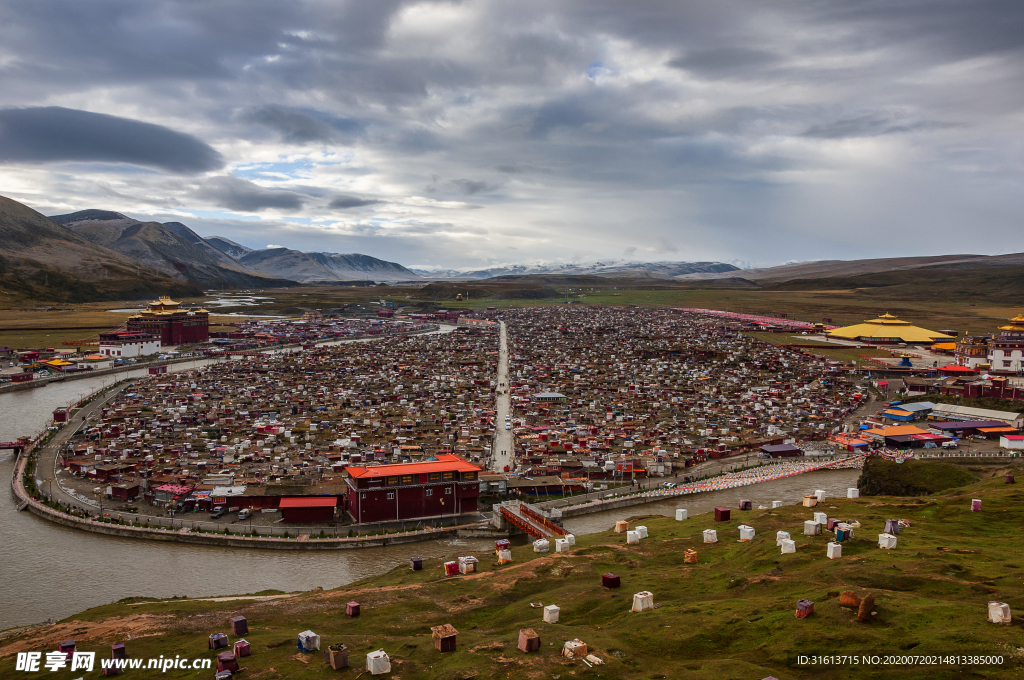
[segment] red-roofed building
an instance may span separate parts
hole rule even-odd
[[[315,523],[329,523],[334,521],[334,514],[338,501],[337,497],[296,497],[294,498],[282,498],[279,505],[284,523],[296,524]]]
[[[348,486],[346,511],[359,523],[451,517],[477,512],[480,468],[455,455],[443,454],[430,461],[403,464],[372,466],[349,466],[344,469],[343,476]]]

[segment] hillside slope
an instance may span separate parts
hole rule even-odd
[[[222,287],[261,288],[293,285],[293,281],[279,279],[249,270],[234,259],[209,243],[182,223],[141,222],[116,212],[96,210],[86,210],[68,214],[52,216],[52,220],[96,243],[114,250],[180,281],[187,281],[206,288],[218,288]]]
[[[500,565],[491,551],[478,552],[477,573],[445,577],[441,559],[424,559],[421,572],[380,551],[393,570],[333,590],[299,593],[274,599],[227,597],[221,601],[178,598],[161,602],[130,598],[84,612],[56,624],[21,632],[0,643],[0,657],[10,660],[16,651],[50,649],[73,636],[81,650],[108,657],[111,643],[127,638],[129,657],[156,658],[160,655],[215,659],[217,652],[206,649],[209,634],[230,631],[229,617],[246,616],[252,655],[243,659],[247,677],[298,678],[347,677],[326,667],[321,654],[296,654],[295,635],[309,628],[321,636],[321,647],[342,643],[349,648],[352,677],[361,674],[367,653],[381,648],[390,656],[394,675],[407,680],[586,678],[721,680],[727,678],[856,679],[931,680],[950,677],[1015,678],[1021,672],[1020,625],[987,624],[988,601],[1008,602],[1015,609],[1024,596],[1017,534],[1024,516],[1021,491],[998,478],[921,498],[831,498],[819,508],[832,517],[861,523],[836,560],[825,557],[830,532],[808,537],[801,532],[815,510],[797,505],[732,513],[732,520],[716,523],[708,513],[680,521],[637,513],[629,526],[646,525],[649,537],[634,546],[613,530],[578,536],[568,553],[537,554],[517,540],[510,564]],[[888,655],[995,656],[998,662],[884,663]],[[447,654],[434,650],[430,627],[451,624],[458,632],[457,650]],[[603,664],[589,667],[560,654],[564,641],[580,639]],[[894,550],[879,550],[876,538],[889,518],[907,519]],[[541,648],[527,655],[516,649],[519,631],[526,627],[540,634]],[[857,663],[798,663],[798,656],[856,655]],[[841,606],[841,592],[874,600],[859,621],[857,607]],[[655,609],[632,613],[633,593],[652,592]],[[796,553],[780,554],[775,532],[788,531],[796,543]],[[561,608],[557,624],[545,623],[533,602]],[[813,615],[795,618],[796,603],[803,598],[814,602]],[[619,575],[621,588],[603,588],[602,574]],[[751,541],[738,541],[740,524],[755,528]],[[349,601],[362,604],[359,618],[344,616]],[[702,530],[716,529],[717,543],[703,543]],[[970,512],[971,498],[983,498],[983,512]],[[195,677],[194,671],[170,671],[168,678]],[[696,563],[683,561],[687,549],[696,551]],[[470,554],[464,546],[447,558]],[[878,662],[860,660],[878,654]]]
[[[116,299],[139,299],[161,294],[179,296],[196,295],[202,292],[189,282],[177,280],[154,268],[145,266],[125,255],[98,244],[12,199],[0,196],[0,280],[5,286],[38,300],[75,302]]]

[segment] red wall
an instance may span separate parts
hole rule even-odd
[[[349,490],[347,501],[347,511],[358,522],[362,523],[439,517],[476,512],[479,493],[479,482],[451,482],[425,486],[413,486]],[[396,494],[394,498],[388,499],[388,493]],[[451,493],[445,493],[445,489],[451,489]],[[432,490],[432,495],[427,495],[428,490]]]

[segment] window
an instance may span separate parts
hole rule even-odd
[[[433,495],[433,489],[427,489],[425,495],[428,496],[428,497]]]
[[[452,487],[445,487],[445,493],[447,494],[451,494],[452,492]]]
[[[389,500],[393,500],[395,496],[395,493],[393,492],[388,492],[387,495],[387,499]]]
[[[404,484],[409,484],[413,483],[413,475],[403,475],[401,478],[401,483]]]
[[[429,481],[433,482],[440,481],[441,477],[440,478],[440,473],[430,473],[429,476]]]
[[[366,499],[366,494],[364,493],[361,494],[361,499]]]
[[[465,480],[476,480],[477,478],[477,473],[475,472],[466,472],[468,473],[464,473],[463,478]]]
[[[387,478],[387,485],[389,486],[398,485],[399,481],[399,477],[396,476],[392,476]]]
[[[450,472],[444,472],[443,475],[443,479],[446,481],[452,480],[454,477],[454,472],[448,471]]]

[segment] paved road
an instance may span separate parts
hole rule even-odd
[[[60,469],[57,462],[59,453],[75,433],[83,427],[89,417],[98,411],[105,403],[134,384],[130,382],[117,387],[104,397],[94,400],[76,413],[47,446],[39,451],[36,477],[43,480],[41,491],[48,492],[52,499],[70,505],[78,507],[97,515],[97,510],[87,505],[64,490],[55,472]]]
[[[499,322],[500,328],[500,337],[495,414],[495,433],[492,444],[491,469],[497,472],[503,472],[507,465],[510,472],[514,470],[514,440],[512,431],[506,429],[505,420],[506,415],[512,416],[509,391],[508,358],[508,351],[505,322]]]

